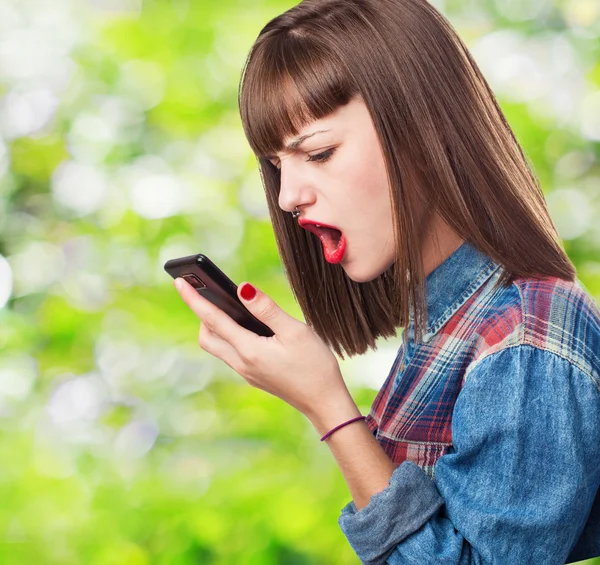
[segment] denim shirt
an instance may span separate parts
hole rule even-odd
[[[509,287],[496,285],[503,268],[467,242],[426,277],[427,329],[421,341],[415,343],[412,322],[406,330],[396,360],[367,417],[367,423],[384,450],[397,465],[386,489],[372,496],[367,506],[358,511],[352,501],[342,509],[339,525],[363,564],[528,564],[561,565],[600,555],[600,310],[579,282],[569,282],[554,278],[517,278]]]

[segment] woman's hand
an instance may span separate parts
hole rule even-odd
[[[342,418],[360,414],[349,393],[341,374],[338,361],[331,350],[315,332],[304,323],[288,315],[266,295],[257,289],[253,299],[247,300],[242,296],[242,290],[251,290],[252,286],[244,288],[248,283],[238,286],[238,296],[250,312],[274,332],[272,337],[259,336],[239,325],[220,309],[201,296],[184,279],[176,279],[175,285],[184,301],[202,322],[199,335],[199,344],[202,349],[222,360],[245,379],[251,385],[278,397],[297,409],[309,418],[320,433],[342,422]]]

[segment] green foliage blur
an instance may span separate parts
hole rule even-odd
[[[359,562],[336,524],[341,508],[351,499],[333,459],[306,419],[286,404],[255,389],[197,345],[198,321],[180,300],[162,266],[168,258],[204,252],[237,282],[250,280],[293,316],[303,317],[282,274],[255,160],[245,141],[237,109],[237,85],[249,47],[267,21],[296,3],[282,0],[93,0],[3,0],[0,4],[0,430],[0,564],[148,565],[235,564],[255,565],[354,564]],[[436,2],[471,48],[540,177],[553,217],[582,282],[598,301],[600,292],[600,6],[597,0],[450,0]],[[360,359],[343,360],[342,367],[361,410],[366,414],[399,345],[399,338]]]

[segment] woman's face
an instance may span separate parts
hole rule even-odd
[[[346,247],[340,263],[349,277],[356,282],[367,282],[377,277],[391,265],[395,257],[392,216],[388,182],[382,150],[369,113],[361,97],[357,97],[331,114],[304,127],[296,137],[284,140],[286,150],[271,159],[272,163],[281,170],[281,185],[279,205],[283,211],[292,212],[297,206],[300,211],[299,222],[306,219],[338,228],[346,239]],[[296,139],[310,135],[294,149],[286,149]]]

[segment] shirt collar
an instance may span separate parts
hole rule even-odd
[[[423,339],[423,343],[429,342],[457,310],[501,267],[488,256],[466,241],[426,277],[427,326]],[[408,339],[412,341],[415,335],[412,314],[408,330]]]

